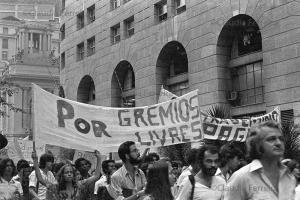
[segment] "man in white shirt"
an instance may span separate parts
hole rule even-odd
[[[240,164],[240,159],[244,158],[243,157],[243,154],[241,150],[235,145],[232,143],[228,143],[224,145],[221,148],[219,152],[220,156],[220,162],[219,167],[216,173],[216,176],[218,176],[222,178],[227,182],[232,174],[239,168]]]
[[[51,173],[52,166],[54,162],[54,158],[53,155],[49,154],[44,154],[40,157],[40,161],[39,165],[42,177],[47,183],[55,184],[56,182],[56,180],[52,172]],[[46,197],[47,187],[38,182],[35,171],[34,171],[30,174],[29,179],[29,189],[32,196],[40,200],[46,200]]]
[[[178,178],[174,186],[174,197],[176,198],[181,187],[183,187],[182,183],[185,178],[192,174],[192,175],[196,175],[199,171],[199,165],[197,161],[197,155],[198,149],[193,149],[195,148],[191,149],[186,153],[185,159],[186,161],[189,165],[189,167],[182,172]]]
[[[109,185],[108,178],[110,178],[110,177],[116,169],[115,166],[115,161],[113,160],[106,160],[102,162],[102,170],[104,174],[101,177],[95,184],[94,190],[94,194],[96,195],[98,191],[99,187],[107,187]]]
[[[284,154],[285,147],[284,144],[284,138],[282,134],[280,124],[273,121],[268,121],[261,124],[251,127],[247,140],[247,146],[249,154],[253,161],[249,164],[234,173],[230,179],[225,194],[225,200],[263,199],[266,200],[293,200],[296,183],[295,177],[290,173],[286,166],[282,165],[280,161]]]
[[[189,177],[184,178],[182,185],[184,186],[180,190],[176,200],[186,200],[190,199],[199,200],[220,200],[223,198],[223,194],[226,183],[223,179],[215,175],[218,166],[219,158],[218,150],[217,147],[206,145],[201,146],[197,155],[197,159],[199,163],[200,167],[200,171],[194,176],[193,183]]]

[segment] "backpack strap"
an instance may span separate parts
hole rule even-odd
[[[190,175],[188,176],[190,181],[192,185],[192,189],[191,193],[190,200],[193,200],[195,185],[195,177],[192,175]]]

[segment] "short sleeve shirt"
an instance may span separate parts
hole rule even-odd
[[[0,200],[9,199],[13,199],[14,197],[14,195],[23,195],[23,192],[22,187],[20,182],[13,180],[12,180],[8,182],[2,178],[0,178]]]
[[[50,171],[46,172],[48,173],[46,174],[41,170],[40,170],[42,177],[45,181],[46,182],[50,184],[55,184],[57,183],[55,178],[52,172]],[[47,189],[44,185],[40,184],[38,186],[38,192],[37,194],[40,200],[44,200],[46,199],[46,195]],[[35,171],[33,171],[29,176],[29,187],[37,187],[37,179]]]
[[[114,173],[111,178],[111,183],[108,187],[108,191],[111,197],[112,197],[116,200],[121,200],[125,199],[123,193],[125,188],[127,190],[132,190],[132,195],[143,189],[146,185],[146,179],[144,174],[140,169],[136,168],[135,175],[135,181],[131,178],[124,165]]]

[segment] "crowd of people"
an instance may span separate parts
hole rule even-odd
[[[0,161],[0,200],[16,199],[25,200],[31,199],[36,200],[134,200],[253,200],[299,200],[300,187],[298,184],[300,180],[299,165],[295,160],[284,158],[285,145],[280,125],[272,120],[264,123],[251,127],[246,141],[247,153],[242,150],[236,143],[228,142],[220,148],[207,144],[203,144],[197,149],[190,149],[186,154],[184,161],[173,161],[165,157],[161,158],[158,154],[146,151],[141,155],[135,143],[131,141],[126,141],[119,146],[118,153],[123,165],[119,165],[113,160],[101,160],[100,152],[95,151],[97,162],[95,171],[90,174],[91,162],[81,157],[74,163],[54,163],[54,158],[52,154],[42,154],[38,160],[36,152],[32,152],[33,169],[26,160],[20,160],[15,167],[13,160],[7,158]]]

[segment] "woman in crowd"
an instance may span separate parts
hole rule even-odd
[[[0,200],[18,200],[22,198],[23,192],[22,188],[21,183],[12,179],[16,172],[16,168],[12,159],[7,158],[0,161]]]
[[[44,180],[43,179],[39,171],[40,170],[35,170],[37,171],[37,176],[38,180],[41,184],[46,185],[48,189],[47,194],[47,200],[82,200],[86,199],[86,198],[83,193],[92,182],[94,182],[100,178],[101,160],[101,156],[99,152],[95,150],[95,154],[97,158],[97,165],[96,170],[94,175],[86,179],[79,181],[77,181],[75,169],[69,164],[64,165],[59,171],[57,175],[58,179],[58,183],[53,185],[54,184],[49,184]],[[38,169],[37,157],[35,151],[35,149],[33,153],[32,152],[32,157],[34,161],[34,165],[35,169]]]
[[[145,197],[144,195],[143,200],[173,200],[173,197],[171,191],[171,186],[169,180],[169,172],[168,165],[166,162],[162,161],[158,161],[153,163],[153,166],[150,167],[148,172],[147,181],[145,192]]]

